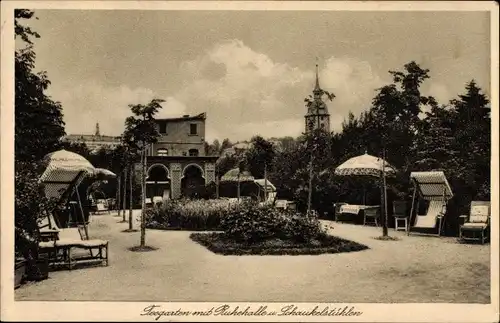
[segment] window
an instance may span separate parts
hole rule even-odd
[[[182,153],[183,156],[187,156],[187,154],[185,151],[183,152]]]
[[[159,131],[161,134],[165,134],[166,133],[167,123],[164,121],[160,121],[159,124]]]
[[[314,121],[313,119],[309,119],[308,124],[309,130],[313,131],[312,130],[314,129]]]
[[[195,156],[195,157],[199,155],[199,153],[197,149],[190,149],[189,152],[189,156]]]
[[[198,134],[197,129],[197,124],[190,124],[190,135],[196,135]]]
[[[164,148],[160,148],[162,149],[158,149],[157,152],[157,156],[168,156],[168,149]]]

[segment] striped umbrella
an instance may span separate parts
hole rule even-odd
[[[336,175],[350,176],[355,175],[380,177],[383,170],[387,174],[395,174],[395,168],[386,161],[380,158],[375,157],[366,153],[363,155],[358,156],[350,159],[345,162],[339,166],[335,170]]]
[[[367,176],[378,177],[382,179],[382,182],[380,186],[381,192],[381,196],[383,199],[383,207],[381,211],[384,216],[383,221],[383,234],[385,237],[387,230],[387,198],[386,175],[392,175],[396,173],[395,168],[382,158],[375,157],[365,153],[365,154],[349,159],[335,169],[335,175],[352,176]]]
[[[45,192],[47,197],[60,198],[73,186],[78,184],[82,180],[85,175],[91,175],[95,174],[96,170],[90,162],[81,155],[65,150],[59,150],[45,156],[44,161],[48,164],[46,169],[40,178],[40,181],[45,185]]]

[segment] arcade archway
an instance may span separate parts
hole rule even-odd
[[[199,198],[203,195],[205,185],[205,181],[203,171],[199,165],[195,164],[189,164],[184,168],[181,183],[181,193],[183,197],[194,199]]]
[[[147,172],[146,185],[146,198],[157,199],[161,197],[162,200],[170,199],[171,193],[171,187],[170,174],[168,169],[165,165],[161,164],[154,164],[149,167]]]

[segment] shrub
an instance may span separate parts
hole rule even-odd
[[[323,232],[319,222],[316,217],[307,217],[299,213],[291,211],[283,211],[270,206],[260,206],[253,202],[242,203],[236,211],[223,218],[221,224],[221,228],[224,232],[226,237],[238,242],[249,244],[253,244],[272,239],[278,239],[286,241],[292,241],[301,243],[310,242],[318,238]]]
[[[36,261],[39,257],[38,251],[38,243],[40,239],[39,227],[39,223],[44,215],[55,210],[57,205],[56,201],[45,196],[44,187],[39,181],[39,177],[44,167],[43,162],[21,162],[17,161],[15,171],[15,249],[16,255],[22,256],[27,262],[27,270],[32,271],[36,270]]]
[[[250,245],[233,241],[229,239],[223,233],[192,233],[190,236],[191,239],[215,253],[225,255],[316,255],[328,253],[336,253],[360,251],[368,249],[367,246],[351,241],[328,235],[320,235],[319,239],[315,240],[310,243],[299,243],[291,241],[286,241],[275,239],[265,241],[261,243]]]
[[[147,227],[151,228],[166,229],[206,230],[220,230],[221,219],[227,216],[234,209],[227,200],[168,200],[160,206],[156,206],[149,210],[146,215]]]

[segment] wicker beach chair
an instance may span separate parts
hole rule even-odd
[[[465,217],[465,224],[460,225],[459,232],[459,239],[466,241],[480,241],[483,245],[488,237],[487,233],[489,228],[490,222],[490,213],[491,209],[489,201],[472,201],[470,208],[470,214],[461,217]]]

